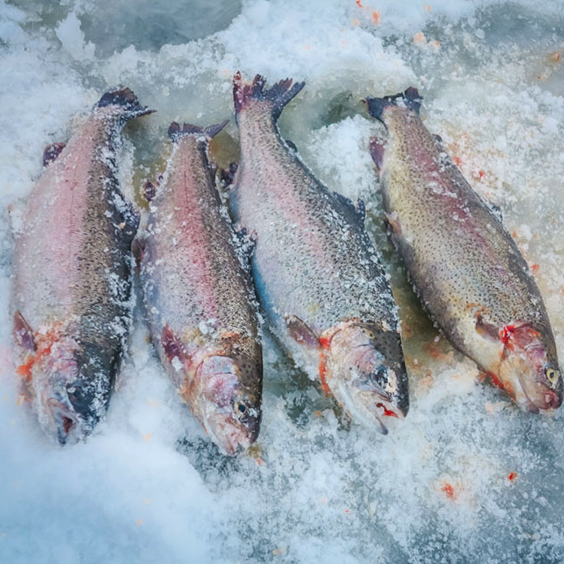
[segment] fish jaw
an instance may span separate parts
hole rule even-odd
[[[51,357],[42,360],[34,367],[31,384],[32,394],[32,404],[37,416],[40,425],[47,436],[61,445],[74,444],[84,439],[91,433],[93,426],[85,415],[71,401],[79,387],[78,382],[80,378],[78,365],[74,358],[68,356],[55,358]]]
[[[386,434],[387,430],[384,421],[390,417],[402,419],[406,416],[409,409],[407,373],[403,361],[399,336],[395,331],[383,329],[375,324],[349,322],[334,332],[328,340],[323,337],[319,340],[328,350],[324,377],[328,387],[340,404],[357,420],[368,426],[372,426],[376,420],[382,433]]]
[[[236,358],[215,354],[206,355],[196,369],[194,379],[195,385],[188,397],[182,393],[206,431],[224,452],[232,456],[247,448],[256,441],[260,430],[261,412],[261,398],[244,389],[241,383],[241,373],[242,369]]]

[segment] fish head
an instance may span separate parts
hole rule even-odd
[[[61,445],[74,444],[86,438],[92,431],[107,406],[107,395],[101,394],[101,388],[91,376],[90,371],[100,369],[92,358],[87,362],[82,362],[82,352],[72,338],[62,338],[51,345],[49,353],[38,356],[33,366],[30,384],[33,406],[38,416],[39,422],[45,433]]]
[[[248,375],[244,370],[259,370],[261,367],[253,367],[251,363],[239,356],[210,355],[205,358],[198,368],[198,379],[202,384],[201,391],[193,404],[198,405],[199,417],[206,431],[227,454],[234,455],[240,450],[245,450],[256,441],[260,430],[261,412],[261,395],[245,384]]]
[[[375,421],[379,424],[381,432],[386,434],[387,430],[383,420],[390,417],[404,418],[409,408],[408,383],[399,334],[392,330],[386,330],[375,324],[363,323],[348,323],[331,335],[324,377],[328,386],[335,397],[354,418],[372,426]]]
[[[562,403],[563,395],[563,383],[554,348],[542,338],[542,333],[525,323],[506,326],[502,331],[501,337],[504,344],[499,372],[501,384],[515,400],[523,410],[531,412],[547,411],[559,408]]]

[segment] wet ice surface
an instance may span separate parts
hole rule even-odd
[[[129,194],[161,169],[167,148],[164,133],[172,118],[208,125],[232,116],[230,78],[237,69],[248,77],[260,71],[272,82],[287,76],[308,82],[305,90],[283,113],[280,130],[297,145],[304,160],[330,188],[367,201],[369,229],[382,250],[400,307],[411,390],[411,409],[407,419],[392,426],[388,436],[347,424],[314,384],[294,369],[267,341],[263,428],[255,455],[227,460],[210,444],[168,382],[153,353],[139,311],[130,350],[107,416],[87,443],[65,450],[47,443],[24,404],[20,406],[11,359],[8,308],[11,244],[6,211],[0,211],[1,322],[0,327],[0,562],[267,562],[558,562],[564,560],[564,438],[561,415],[542,417],[520,413],[498,390],[478,382],[475,365],[459,356],[438,336],[416,302],[398,260],[385,239],[375,175],[367,149],[369,135],[383,132],[363,111],[360,98],[398,92],[413,84],[425,95],[423,114],[429,128],[442,136],[449,151],[479,193],[502,208],[505,222],[534,270],[551,317],[561,359],[564,355],[564,174],[564,101],[562,97],[564,26],[561,5],[491,2],[378,2],[378,11],[367,1],[293,2],[248,0],[235,20],[226,3],[211,37],[183,43],[196,37],[178,19],[180,2],[154,4],[158,17],[146,6],[128,9],[92,2],[53,4],[18,2],[0,5],[0,136],[0,209],[26,196],[40,172],[42,150],[45,144],[65,139],[106,87],[120,83],[133,87],[143,103],[160,111],[128,128],[122,172]],[[219,160],[228,161],[236,151],[234,120],[214,144]],[[105,8],[112,21],[96,33],[92,21],[103,21]],[[138,28],[130,26],[133,15],[142,20]]]

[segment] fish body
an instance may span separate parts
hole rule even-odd
[[[228,454],[235,454],[240,447],[246,448],[257,439],[260,427],[262,384],[262,354],[256,300],[253,293],[247,258],[240,256],[235,233],[217,192],[207,159],[207,140],[224,127],[224,123],[206,130],[187,124],[182,127],[174,123],[169,130],[174,145],[164,178],[152,203],[146,238],[142,242],[141,276],[147,313],[153,339],[163,364],[181,396],[217,444]]]
[[[25,391],[45,432],[62,444],[75,442],[89,434],[106,410],[130,326],[131,262],[130,246],[138,225],[138,217],[121,194],[117,177],[117,153],[122,128],[129,119],[149,113],[128,88],[105,93],[91,115],[66,144],[56,144],[46,149],[44,156],[45,167],[29,198],[22,219],[22,228],[15,237],[12,302],[16,348],[21,363],[17,370],[25,382]]]
[[[364,206],[360,201],[355,205],[345,197],[331,192],[314,177],[278,133],[276,121],[283,108],[302,88],[304,84],[285,80],[264,91],[264,80],[258,75],[251,84],[244,84],[238,73],[234,80],[234,97],[240,136],[241,158],[230,200],[232,211],[238,222],[256,239],[252,265],[257,292],[273,332],[298,363],[314,378],[320,377],[323,389],[331,392],[355,420],[373,424],[385,415],[404,416],[408,409],[407,378],[400,341],[397,308],[376,250],[370,242],[363,225]]]
[[[403,259],[412,282],[425,307],[445,335],[458,350],[472,359],[525,410],[536,412],[559,407],[562,401],[562,386],[554,338],[542,296],[521,253],[496,212],[478,196],[448,156],[440,140],[426,129],[418,114],[421,101],[416,90],[411,87],[403,95],[367,99],[369,112],[384,123],[388,131],[388,139],[384,142],[375,138],[371,142],[371,152],[378,167],[384,206],[389,219],[391,237]]]

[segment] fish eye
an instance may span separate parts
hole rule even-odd
[[[560,371],[551,368],[547,368],[546,370],[545,368],[545,375],[547,379],[551,385],[555,385],[558,381],[560,375]]]
[[[88,402],[86,391],[82,386],[76,384],[67,387],[67,394],[70,401],[73,407],[77,410],[81,410],[85,408]]]
[[[387,385],[388,380],[389,376],[388,369],[384,366],[379,366],[377,370],[372,373],[372,378],[380,385],[384,387]]]
[[[245,402],[239,401],[235,403],[235,413],[237,417],[243,417],[248,411],[248,407]]]

